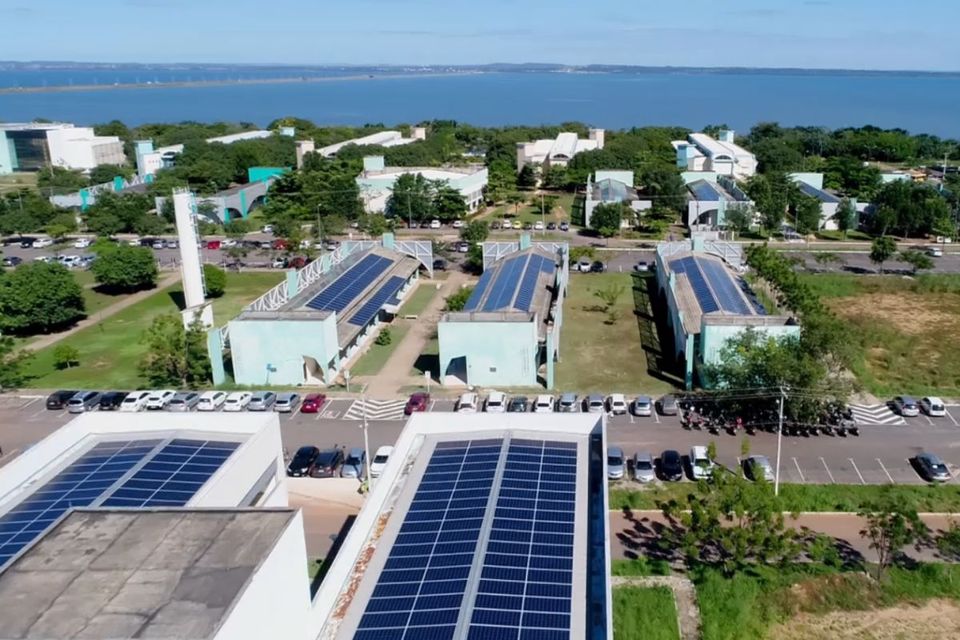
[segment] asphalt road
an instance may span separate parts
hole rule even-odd
[[[845,484],[923,483],[909,460],[924,450],[939,454],[955,473],[960,469],[960,405],[948,406],[948,416],[941,418],[907,418],[900,424],[864,424],[858,437],[819,436],[782,438],[781,481],[790,483]],[[751,454],[763,454],[776,461],[777,435],[764,432],[751,436],[712,435],[707,432],[683,429],[676,417],[611,416],[608,420],[608,444],[621,447],[628,456],[642,450],[657,455],[667,448],[687,453],[691,446],[716,442],[720,464],[733,468],[740,462],[742,439],[748,438]],[[319,414],[283,414],[279,416],[284,447],[291,453],[301,445],[363,447],[360,401],[348,398],[333,398]],[[42,397],[1,396],[0,401],[0,444],[7,459],[51,433],[71,418],[65,411],[47,411]],[[402,401],[367,401],[370,450],[395,442],[403,426]],[[431,411],[453,411],[454,400],[440,399],[432,402]]]

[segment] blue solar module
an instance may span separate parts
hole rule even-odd
[[[482,307],[483,312],[493,312],[510,306],[516,292],[520,278],[529,256],[523,255],[507,259],[500,269],[488,297]]]
[[[524,311],[529,311],[536,291],[536,286],[539,276],[543,269],[542,263],[546,260],[539,255],[531,255],[525,271],[521,280],[514,305],[515,308]]]
[[[380,311],[384,303],[392,297],[402,288],[406,281],[405,278],[398,276],[392,276],[369,299],[347,322],[359,326],[364,326],[370,322]]]
[[[688,187],[693,194],[695,199],[699,201],[719,201],[729,199],[720,190],[718,186],[705,180],[698,180],[689,184]]]
[[[807,183],[800,181],[796,182],[799,189],[803,194],[816,199],[823,203],[840,203],[840,198],[830,193],[817,188]]]
[[[386,271],[393,261],[387,258],[375,255],[367,255],[356,264],[351,267],[304,305],[315,310],[343,311],[358,294]]]
[[[130,478],[104,501],[101,506],[114,507],[184,506],[212,475],[216,473],[238,446],[238,442],[176,439],[166,445]]]
[[[718,311],[720,307],[710,289],[708,284],[695,259],[691,257],[687,257],[674,260],[670,262],[670,266],[673,271],[686,274],[703,313]]]
[[[105,442],[99,443],[64,469],[42,487],[0,518],[0,567],[18,552],[44,533],[53,523],[71,508],[89,506],[96,501],[112,486],[156,448],[161,440],[139,440]]]
[[[728,312],[751,316],[751,309],[743,299],[725,268],[721,263],[707,259],[698,259],[697,263],[707,278],[723,309]]]
[[[464,311],[476,311],[483,297],[485,291],[491,282],[496,271],[492,269],[484,272],[464,307]]]

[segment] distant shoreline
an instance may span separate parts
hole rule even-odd
[[[261,78],[159,82],[68,85],[60,85],[37,87],[10,87],[0,88],[0,95],[36,94],[41,93],[57,93],[135,89],[196,88],[222,86],[292,84],[345,81],[378,80],[429,77],[443,77],[469,75],[483,75],[492,72],[478,71],[447,71],[443,72],[402,73],[380,75],[374,74],[361,74],[345,76],[272,78]]]

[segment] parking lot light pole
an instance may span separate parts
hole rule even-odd
[[[370,455],[370,452],[368,434],[368,425],[366,411],[366,401],[365,394],[361,396],[362,408],[362,425],[364,441],[365,458],[365,470],[367,489],[368,493],[371,488]]]
[[[779,487],[782,439],[784,412],[784,404],[785,394],[782,386],[780,387],[779,404],[778,430],[777,445],[776,467],[775,474],[775,496],[779,496]]]

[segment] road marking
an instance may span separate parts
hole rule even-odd
[[[830,478],[831,483],[835,483],[835,480],[828,466],[823,457],[818,458],[820,459],[827,473]]]
[[[859,478],[860,478],[861,484],[866,484],[864,479],[863,477],[852,458],[848,458],[856,472]]]
[[[431,412],[433,411],[437,401],[432,399],[428,408],[428,411]]]
[[[335,400],[329,400],[325,405],[322,411],[318,413],[317,419],[322,417],[326,417],[328,413],[334,404]]]
[[[289,413],[288,417],[288,421],[293,421],[296,417],[297,413],[298,412],[294,410]]]
[[[631,424],[635,424],[635,422],[634,417],[632,413],[628,413],[629,419]]]
[[[44,407],[39,410],[33,413],[31,417],[34,418],[46,412],[48,410]]]
[[[957,421],[952,415],[949,411],[945,411],[946,416],[949,417],[955,426],[960,426]]]
[[[885,466],[882,462],[880,458],[876,458],[876,459],[878,463],[881,467],[884,472],[887,476],[891,484],[895,484],[895,483],[891,475],[888,471]]]
[[[922,414],[923,416],[927,421],[930,426],[933,426],[934,424],[932,420],[928,415],[924,414]]]
[[[21,410],[25,409],[36,402],[42,398],[39,396],[35,396],[37,397],[34,397],[28,402],[21,407]]]
[[[805,483],[805,478],[802,472],[802,470],[796,458],[794,456],[792,459],[794,462],[796,468],[800,477],[802,483]],[[828,468],[828,472],[829,474],[829,470]],[[832,481],[832,477],[831,475],[831,479]],[[822,457],[821,460],[823,460]]]

